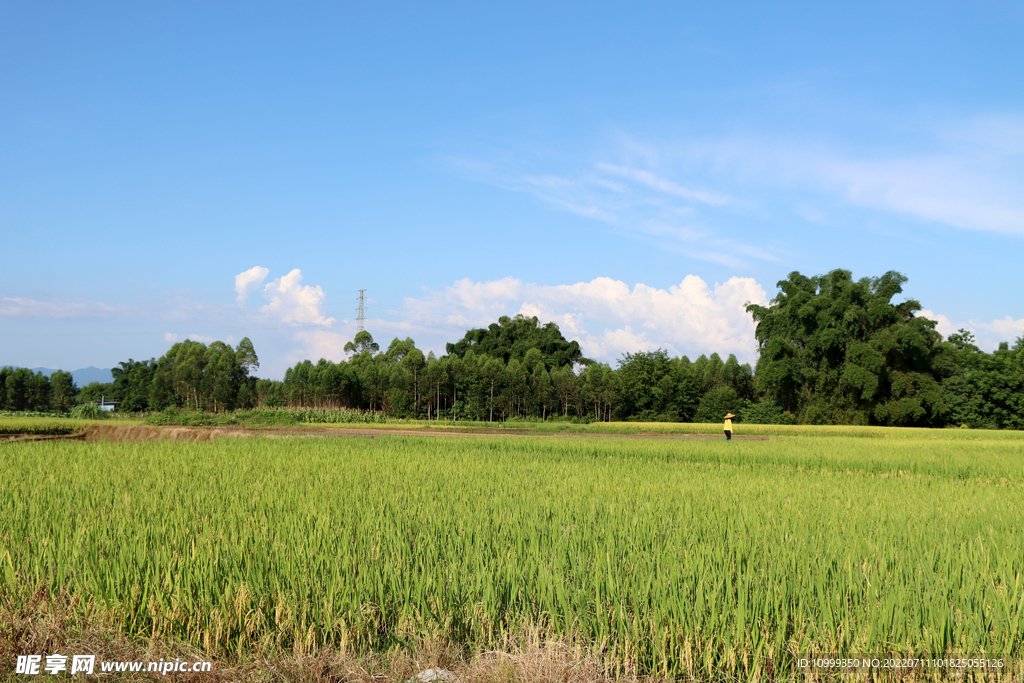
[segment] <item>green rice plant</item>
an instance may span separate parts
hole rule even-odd
[[[32,418],[43,417],[50,418],[68,417],[68,413],[53,412],[25,411],[16,411],[0,410],[0,417],[9,417]]]
[[[77,433],[90,423],[88,421],[72,420],[67,418],[39,417],[0,417],[0,436],[25,435],[37,436],[54,435],[68,435]]]
[[[238,410],[231,415],[227,423],[253,427],[276,426],[291,426],[299,424],[295,412],[287,409],[272,409],[260,408],[249,410]]]
[[[318,410],[312,409],[293,409],[289,410],[298,422],[313,424],[383,424],[389,421],[383,413],[345,409]]]
[[[173,408],[167,408],[159,412],[149,414],[144,420],[145,424],[166,426],[170,425],[183,426],[206,426],[215,424],[214,420],[210,417],[199,411],[191,410],[184,410]]]
[[[872,438],[804,428],[766,441],[496,437],[367,437],[223,440],[197,443],[14,443],[0,449],[0,501],[0,592],[23,604],[42,583],[68,590],[83,615],[101,615],[105,625],[136,638],[183,642],[221,659],[303,656],[323,646],[369,652],[401,646],[418,637],[435,637],[474,652],[493,650],[527,630],[602,653],[610,674],[630,670],[669,677],[757,679],[795,674],[797,658],[818,654],[982,655],[1016,661],[1018,678],[1024,649],[1024,470],[1021,439],[966,437],[958,430],[925,434],[880,430]]]

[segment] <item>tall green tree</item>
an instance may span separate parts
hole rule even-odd
[[[1024,429],[1024,337],[1018,338],[1013,348],[1007,343],[1000,344],[1000,348],[992,353],[983,352],[976,346],[973,334],[963,329],[949,337],[944,346],[948,347],[949,355],[942,367],[945,375],[942,384],[944,398],[949,408],[949,420],[953,425],[992,429]]]
[[[156,371],[156,359],[138,362],[130,359],[125,362],[120,362],[117,367],[111,369],[115,394],[120,402],[117,410],[124,411],[143,411],[149,408],[150,397],[153,377]]]
[[[517,315],[513,317],[504,316],[486,328],[468,330],[460,342],[446,345],[447,354],[462,358],[471,348],[475,353],[499,358],[507,365],[510,360],[515,359],[521,363],[525,361],[527,353],[535,348],[548,369],[553,370],[579,363],[588,363],[589,359],[584,358],[578,342],[566,340],[555,323],[540,324],[538,318]]]
[[[4,389],[5,393],[6,409],[14,411],[34,410],[34,402],[32,394],[33,374],[28,368],[14,368],[6,376]]]
[[[343,350],[347,353],[358,355],[368,352],[373,355],[380,351],[380,347],[373,339],[372,335],[364,329],[357,333],[352,341],[346,343]]]
[[[671,400],[672,378],[671,368],[668,352],[662,349],[648,352],[640,351],[634,353],[625,353],[619,362],[619,376],[621,389],[620,412],[623,417],[649,420],[663,414]]]
[[[68,412],[74,404],[76,396],[78,392],[73,380],[72,376],[69,372],[58,370],[51,375],[49,379],[51,387],[51,397],[53,408],[59,412]]]
[[[825,275],[807,278],[796,271],[778,283],[779,293],[767,307],[751,304],[746,307],[754,318],[760,355],[757,366],[758,388],[765,396],[807,423],[914,425],[941,425],[946,407],[932,366],[940,351],[941,336],[934,331],[935,322],[914,315],[922,306],[915,300],[893,303],[892,298],[901,292],[906,278],[893,270],[880,277],[854,281],[849,270],[835,270]]]

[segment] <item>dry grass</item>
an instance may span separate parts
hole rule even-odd
[[[103,673],[89,680],[114,681],[172,681],[184,683],[404,683],[427,669],[444,669],[455,674],[459,683],[663,683],[669,679],[638,676],[635,671],[609,671],[609,662],[593,649],[546,638],[543,627],[527,627],[517,636],[507,638],[502,649],[469,654],[435,638],[416,638],[410,647],[364,656],[328,647],[298,659],[282,651],[277,658],[242,661],[213,661],[213,671],[206,673]],[[103,618],[96,614],[88,623],[81,622],[74,599],[65,593],[51,594],[45,585],[15,609],[11,596],[4,596],[0,613],[0,681],[25,682],[25,676],[13,673],[13,663],[19,654],[96,654],[96,661],[168,661],[178,658],[189,661],[210,661],[206,653],[184,644],[152,640],[139,643],[103,625]],[[880,681],[915,683],[919,681],[1001,681],[1005,683],[1021,683],[1015,676],[1002,677],[961,675],[878,675],[808,676],[785,681],[861,683]],[[740,680],[728,675],[705,680],[721,683]]]
[[[361,683],[406,681],[425,669],[440,668],[456,673],[462,683],[572,683],[616,681],[635,683],[655,680],[639,678],[631,671],[609,676],[604,673],[606,662],[600,657],[580,647],[545,639],[543,629],[531,628],[521,637],[507,639],[507,649],[471,655],[435,638],[415,638],[410,647],[365,656],[326,646],[307,656],[297,658],[284,651],[272,659],[233,661],[213,661],[213,671],[206,673],[169,673],[171,681],[193,683],[273,683]],[[64,592],[53,593],[44,585],[24,601],[5,594],[0,610],[0,681],[25,681],[24,676],[13,673],[13,665],[18,655],[96,654],[96,661],[151,661],[164,660],[211,661],[203,651],[187,645],[154,639],[138,642],[105,625],[103,615],[94,613],[84,620],[77,599]],[[111,681],[145,681],[168,680],[168,676],[143,672],[131,674],[104,674],[98,678]]]
[[[220,437],[246,437],[253,436],[255,432],[239,429],[223,429],[204,427],[157,426],[135,425],[117,425],[93,424],[86,428],[84,434],[85,440],[94,440],[118,442],[155,441],[189,442],[210,441]]]

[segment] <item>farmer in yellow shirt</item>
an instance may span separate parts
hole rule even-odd
[[[731,418],[736,416],[730,412],[725,415],[724,430],[726,440],[731,440],[732,436],[732,423]]]

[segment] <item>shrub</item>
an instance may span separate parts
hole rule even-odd
[[[294,412],[289,410],[278,410],[258,409],[236,411],[229,423],[250,426],[290,426],[298,423]]]
[[[712,423],[721,422],[726,414],[730,412],[741,414],[745,403],[732,387],[721,387],[709,391],[701,400],[694,419],[695,423]]]
[[[70,417],[77,419],[104,419],[108,417],[108,412],[103,410],[95,403],[90,402],[77,405],[70,412]]]
[[[168,408],[160,412],[151,415],[145,420],[145,424],[158,425],[201,426],[211,425],[215,423],[202,413],[194,411],[182,411],[175,408]]]
[[[740,415],[743,423],[756,424],[793,425],[797,422],[792,414],[783,410],[780,406],[768,401],[759,401],[748,406],[741,410]]]

